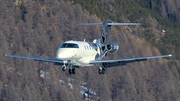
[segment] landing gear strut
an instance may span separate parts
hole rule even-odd
[[[64,64],[62,67],[62,71],[66,71],[66,66]]]
[[[70,65],[66,65],[67,61],[63,61],[64,63],[64,65],[62,67],[62,71],[66,71],[66,70],[69,66]],[[56,62],[56,64],[57,64],[57,63]]]

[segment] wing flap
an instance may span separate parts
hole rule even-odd
[[[14,57],[21,58],[32,59],[38,61],[50,62],[54,62],[63,63],[63,60],[59,59],[55,59],[45,58],[33,57],[25,56],[13,55],[5,54],[5,56]],[[67,60],[67,62],[72,62],[69,60]]]

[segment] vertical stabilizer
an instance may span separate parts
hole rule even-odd
[[[107,20],[102,24],[104,25],[101,35],[100,42],[102,45],[106,45],[109,41],[110,33],[111,29],[111,25],[108,25],[108,23],[114,23],[114,22]]]

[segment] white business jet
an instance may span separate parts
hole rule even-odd
[[[62,70],[65,71],[68,69],[69,69],[69,74],[75,74],[75,68],[79,68],[79,66],[83,67],[90,66],[100,66],[99,70],[99,74],[104,74],[107,69],[107,68],[111,67],[118,66],[126,65],[126,63],[137,62],[141,61],[145,61],[148,59],[154,58],[169,57],[173,55],[169,54],[171,55],[152,56],[145,57],[129,58],[119,59],[107,60],[103,60],[101,59],[107,55],[107,53],[114,53],[118,51],[119,47],[117,44],[113,43],[109,43],[109,38],[112,24],[113,25],[141,25],[141,23],[115,23],[111,21],[107,20],[103,23],[81,23],[78,25],[104,25],[101,36],[99,39],[95,39],[93,42],[77,41],[67,41],[62,44],[59,48],[57,52],[56,57],[57,59],[42,58],[36,57],[21,56],[15,55],[11,55],[5,54],[5,56],[15,57],[19,58],[23,58],[32,59],[37,61],[41,61],[54,63],[54,65],[62,65]]]

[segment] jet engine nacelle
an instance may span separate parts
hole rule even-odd
[[[105,47],[108,52],[110,53],[114,53],[118,51],[119,47],[117,44],[113,43],[108,43]]]

